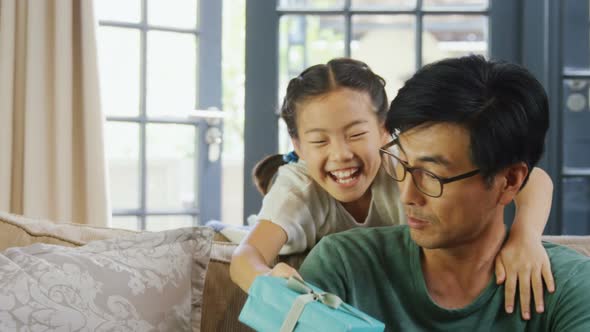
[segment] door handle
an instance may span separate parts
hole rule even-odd
[[[223,141],[222,132],[218,126],[209,126],[205,134],[205,139],[208,146],[208,158],[209,162],[216,162],[219,160],[221,152],[221,145]]]
[[[206,121],[207,127],[205,134],[205,141],[208,147],[208,162],[216,162],[219,160],[221,153],[221,146],[223,139],[222,131],[220,127],[222,120],[228,115],[216,108],[210,108],[206,110],[195,110],[191,111],[189,117]]]

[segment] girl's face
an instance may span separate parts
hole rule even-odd
[[[325,94],[312,98],[299,105],[297,112],[298,139],[293,139],[293,144],[297,153],[306,163],[311,177],[334,198],[343,203],[350,203],[362,198],[370,187],[380,167],[381,163],[379,148],[387,142],[389,137],[384,128],[379,122],[368,94],[345,88],[340,88]]]

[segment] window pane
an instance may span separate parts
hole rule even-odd
[[[484,16],[450,15],[442,16],[424,16],[424,31],[422,35],[423,57],[423,64],[425,64],[448,57],[456,57],[471,54],[480,54],[486,56],[488,48],[488,18]]]
[[[569,69],[581,69],[590,70],[590,0],[568,0],[562,2],[563,6],[563,36],[562,40],[563,46],[563,62],[565,67]]]
[[[563,199],[563,235],[590,235],[590,178],[565,178],[563,181],[563,188],[564,192]]]
[[[168,32],[153,31],[148,33],[147,76],[147,112],[149,116],[176,115],[183,116],[188,111],[196,108],[196,61],[196,39],[194,35],[188,34]]]
[[[343,8],[344,4],[344,0],[279,0],[279,7],[282,9],[316,9],[339,8]]]
[[[222,163],[223,167],[221,180],[222,184],[222,195],[221,218],[224,223],[242,226],[244,222],[243,213],[243,202],[244,166],[243,159],[230,158],[224,157]]]
[[[488,7],[488,0],[423,0],[423,8],[431,10],[431,9],[436,10],[452,10],[456,9],[465,10],[479,10],[484,9]]]
[[[221,222],[243,226],[244,220],[243,216],[244,150],[244,123],[245,43],[245,14],[246,0],[234,1],[231,6],[223,5],[222,50],[231,50],[231,52],[223,52],[222,81],[223,102],[222,107],[227,116],[223,121],[223,138],[221,187]]]
[[[416,6],[416,0],[352,0],[352,7],[355,9],[366,9],[377,10],[381,9],[385,10],[400,9],[408,10],[409,9],[414,9]]]
[[[135,216],[113,216],[112,219],[111,226],[112,228],[116,228],[134,230],[140,230],[139,219]]]
[[[193,226],[198,225],[192,216],[148,216],[146,219],[146,230],[151,231],[160,231]]]
[[[127,0],[123,1],[119,0],[100,0],[98,1],[94,1],[96,10],[96,15],[99,20],[119,21],[136,23],[141,20],[141,7],[140,0]]]
[[[590,80],[565,80],[563,85],[564,113],[563,121],[564,129],[563,133],[564,147],[564,166],[570,168],[575,168],[590,169],[590,138],[590,111],[588,103],[590,84]]]
[[[393,99],[403,84],[405,80],[409,79],[416,69],[415,52],[415,20],[413,16],[357,15],[352,17],[352,30],[351,53],[352,57],[366,62],[376,73],[384,78],[386,82],[386,89],[389,100]]]
[[[345,56],[344,43],[344,18],[340,16],[285,15],[281,17],[279,25],[279,92],[279,102],[283,99],[289,80],[297,76],[307,67],[321,63],[325,63],[334,58]],[[291,144],[285,125],[280,125],[279,130],[279,149],[283,151]]]
[[[344,19],[340,16],[319,16],[287,15],[280,18],[280,46],[279,71],[280,75],[279,82],[279,93],[282,96],[290,79],[297,76],[304,69],[312,65],[320,63],[325,63],[333,58],[344,56]]]
[[[101,101],[105,114],[113,116],[136,116],[139,114],[140,88],[140,35],[139,30],[113,27],[100,27],[98,35],[100,75]]]
[[[293,145],[290,137],[288,131],[288,129],[284,121],[280,118],[278,118],[278,132],[279,140],[278,149],[280,154],[285,154],[293,150]]]
[[[196,29],[197,24],[197,19],[198,13],[197,0],[175,0],[172,2],[168,0],[148,0],[148,24],[153,25],[180,28]]]
[[[195,158],[195,148],[196,130],[194,126],[188,125],[164,124],[148,124],[147,129],[147,140],[146,144],[147,154],[147,210],[177,210],[188,209],[196,207]]]
[[[105,134],[109,172],[110,196],[113,209],[138,209],[140,204],[139,194],[140,186],[139,141],[140,137],[138,124],[132,123],[115,122],[109,121],[106,125],[106,136]]]

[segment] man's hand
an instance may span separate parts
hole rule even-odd
[[[285,263],[280,262],[275,265],[271,270],[266,273],[265,274],[265,275],[278,277],[287,278],[288,278],[294,275],[299,277],[299,278],[303,279],[299,274],[296,269]]]
[[[544,312],[543,279],[549,292],[553,292],[555,289],[554,281],[551,269],[550,261],[539,237],[531,236],[519,235],[515,233],[511,233],[509,238],[497,256],[495,264],[496,279],[498,284],[505,282],[505,309],[507,313],[513,313],[517,281],[518,281],[522,317],[525,321],[530,319],[530,308],[531,296],[530,292],[532,287],[537,314]]]

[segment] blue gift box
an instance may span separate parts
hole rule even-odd
[[[269,332],[285,331],[326,332],[341,332],[346,331],[357,332],[383,332],[384,324],[353,307],[341,301],[336,295],[326,293],[317,288],[305,283],[299,279],[293,277],[289,279],[267,276],[259,276],[254,281],[249,290],[249,295],[239,317],[241,322],[258,331]]]

